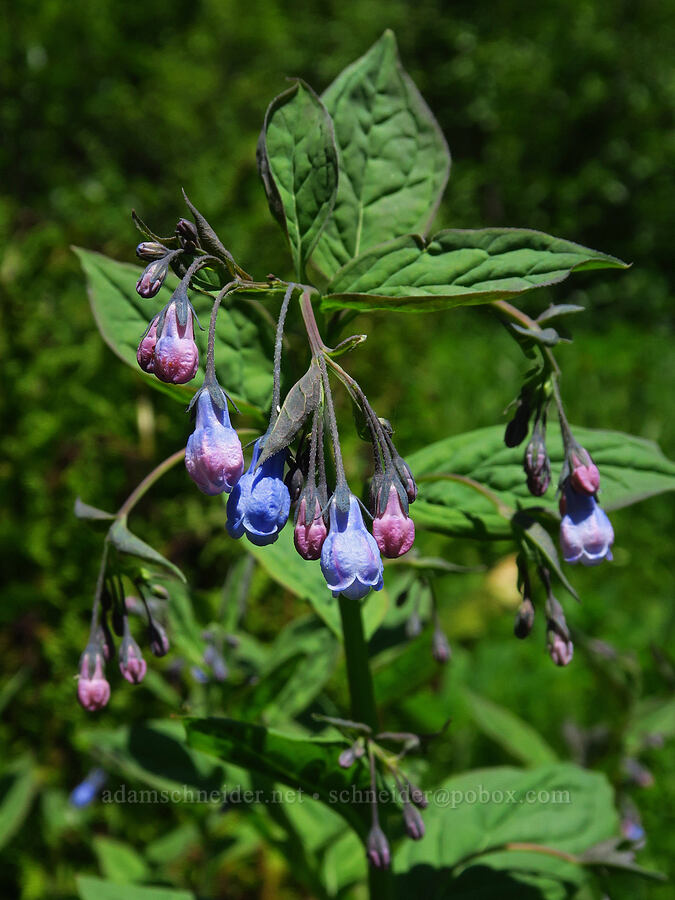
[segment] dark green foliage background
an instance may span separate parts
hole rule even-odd
[[[281,232],[270,217],[255,166],[255,145],[266,106],[290,75],[300,75],[319,92],[389,26],[396,31],[403,62],[437,117],[453,153],[453,168],[437,227],[524,226],[538,228],[634,262],[628,273],[587,273],[554,290],[556,302],[583,303],[589,311],[574,322],[575,343],[559,352],[571,422],[621,430],[657,440],[672,458],[675,446],[671,304],[675,281],[672,259],[675,9],[670,3],[569,0],[447,4],[390,0],[290,5],[269,0],[139,3],[22,0],[7,6],[0,42],[1,300],[0,485],[1,659],[2,682],[20,670],[25,682],[1,715],[3,757],[33,752],[42,782],[30,821],[2,856],[1,893],[26,898],[74,896],[74,872],[97,872],[90,832],[110,833],[140,848],[163,832],[151,810],[129,807],[53,834],[43,816],[46,791],[72,789],[90,764],[73,746],[73,734],[87,719],[76,703],[73,677],[83,642],[101,538],[70,514],[76,494],[102,508],[115,508],[152,465],[185,442],[188,421],[174,401],[150,390],[103,345],[91,317],[73,243],[131,262],[137,236],[128,214],[132,206],[160,231],[170,232],[182,210],[179,187],[184,187],[243,266],[256,275],[291,275]],[[393,420],[403,453],[444,436],[495,423],[518,389],[525,363],[506,333],[479,308],[424,316],[361,315],[353,328],[371,336],[348,362],[380,414]],[[580,651],[569,670],[555,670],[544,654],[541,633],[523,645],[510,638],[511,615],[485,602],[483,579],[452,577],[443,581],[443,618],[452,640],[470,653],[468,687],[522,715],[566,758],[562,721],[615,726],[622,716],[622,702]],[[672,688],[657,651],[673,643],[672,503],[666,496],[613,514],[617,539],[616,565],[573,574],[584,604],[569,608],[568,619],[588,636],[604,639],[639,661],[645,695],[666,696]],[[182,470],[169,474],[140,508],[136,530],[189,573],[204,622],[212,616],[234,547],[223,537],[221,508],[195,493]],[[657,782],[651,790],[628,789],[642,812],[648,840],[640,861],[666,872],[671,858],[675,785],[671,746],[645,756]],[[270,896],[305,896],[276,854],[230,865],[207,885],[216,897],[262,897],[260,871]],[[513,760],[462,723],[434,762],[447,773]],[[260,576],[255,584],[249,627],[263,640],[299,610]],[[117,683],[106,718],[111,724],[170,714],[147,688],[123,690]],[[388,709],[392,724],[416,725],[429,688]],[[453,561],[477,562],[482,551],[475,544],[429,543]],[[177,880],[202,890],[200,866],[209,851],[204,847],[178,869]],[[346,453],[355,482],[369,471],[365,447],[348,436]],[[660,897],[670,890],[641,884],[616,889],[616,896]],[[622,781],[612,755],[597,761],[618,782]],[[552,291],[526,300],[527,310],[543,309]],[[495,544],[482,555],[495,562],[506,549]],[[448,690],[447,715],[454,715],[452,689]]]

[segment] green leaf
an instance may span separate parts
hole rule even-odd
[[[509,228],[489,228],[477,230],[452,229],[439,232],[427,242],[416,234],[406,235],[376,246],[344,265],[327,286],[321,305],[327,309],[342,308],[362,310],[429,311],[511,298],[535,289],[562,281],[575,271],[604,268],[629,268],[622,261],[586,247],[533,230]]]
[[[322,102],[308,85],[298,79],[291,88],[274,99],[267,110],[257,149],[258,167],[266,192],[271,212],[284,228],[288,237],[296,273],[299,280],[304,277],[305,265],[317,242],[334,206],[338,182],[338,163],[332,121]]]
[[[150,320],[169,300],[178,280],[171,273],[156,298],[145,300],[136,295],[135,284],[141,270],[136,266],[116,261],[97,253],[74,247],[87,278],[88,294],[94,318],[104,340],[117,356],[129,365],[151,386],[186,404],[202,381],[198,378],[186,385],[167,385],[140,370],[136,358],[138,344]],[[236,297],[224,301],[217,320],[215,361],[219,379],[243,412],[254,414],[268,406],[272,388],[272,338],[273,330],[254,302]],[[208,324],[213,299],[200,293],[191,293],[191,300],[203,325]],[[203,365],[206,358],[207,334],[195,327],[195,340],[200,350],[200,359]]]
[[[354,791],[367,791],[370,783],[367,766],[358,764],[346,770],[337,765],[338,756],[345,747],[345,742],[321,739],[296,738],[257,725],[225,718],[188,718],[183,720],[190,746],[221,759],[308,793],[314,800],[320,800],[342,815],[362,837],[369,829],[370,811],[368,805],[348,802]]]
[[[404,842],[393,859],[396,873],[413,872],[420,866],[431,866],[437,870],[437,890],[441,887],[444,872],[449,879],[460,863],[487,864],[490,852],[509,851],[513,869],[519,869],[525,855],[529,863],[550,871],[547,853],[537,854],[537,848],[548,848],[556,852],[575,856],[618,833],[618,819],[613,802],[613,791],[604,776],[564,762],[525,771],[507,767],[472,771],[450,779],[438,790],[424,814],[426,838],[418,843]],[[535,845],[526,854],[524,845]]]
[[[657,746],[675,736],[675,698],[658,698],[650,697],[639,702],[634,710],[625,735],[626,747],[626,752],[632,755],[640,753],[654,741]]]
[[[539,733],[508,709],[474,693],[463,687],[461,693],[469,715],[480,730],[492,739],[518,760],[528,766],[537,766],[557,761],[556,754]]]
[[[109,771],[115,771],[134,782],[139,782],[157,791],[183,791],[186,787],[206,791],[220,790],[223,780],[223,770],[210,759],[185,746],[183,729],[179,722],[167,720],[158,720],[139,725],[123,726],[116,729],[86,729],[78,732],[76,740],[79,747],[90,753]],[[101,798],[106,802],[106,794],[110,794],[107,802],[125,802],[124,796],[117,796],[117,790],[127,792],[138,789],[136,784],[125,784],[118,788],[105,788]]]
[[[425,479],[433,474],[452,473],[471,478],[490,489],[505,506],[543,509],[557,516],[557,500],[552,486],[543,498],[533,498],[528,492],[522,467],[523,449],[504,447],[502,426],[493,426],[438,441],[407,457],[407,461],[418,481],[419,493],[417,501],[411,505],[411,514],[416,524],[451,535],[485,538],[507,538],[511,536],[511,526],[490,501],[466,485],[446,480]],[[589,451],[601,472],[600,503],[610,511],[675,488],[675,464],[664,456],[657,445],[641,438],[617,432],[589,429],[573,426],[573,432],[577,440]],[[553,468],[552,484],[556,483],[564,459],[559,429],[551,424],[547,433],[547,445]]]
[[[24,756],[5,769],[0,776],[0,848],[4,847],[21,827],[30,810],[37,787],[36,771],[30,756]]]
[[[148,868],[143,859],[134,848],[127,844],[107,837],[98,836],[94,838],[93,845],[103,876],[110,881],[120,884],[127,884],[145,880],[148,876]]]
[[[394,34],[388,29],[365,55],[346,68],[324,93],[323,100],[333,119],[339,156],[340,174],[335,209],[320,239],[312,261],[329,277],[352,258],[381,242],[408,232],[425,231],[433,219],[447,181],[450,165],[450,155],[443,135],[426,103],[400,63]]]
[[[130,532],[126,525],[126,521],[122,519],[117,519],[108,532],[108,539],[119,552],[144,560],[158,566],[186,583],[185,577],[179,568],[164,557],[160,553]]]
[[[145,886],[140,886],[128,884],[118,884],[95,877],[79,875],[76,880],[78,893],[80,900],[197,900],[192,891],[176,890],[163,887]]]
[[[286,527],[281,532],[277,541],[271,545],[259,547],[247,541],[243,542],[245,549],[252,554],[273,579],[299,597],[310,602],[315,611],[339,639],[343,638],[338,603],[333,597],[325,582],[318,562],[310,562],[302,559],[294,548],[291,527]],[[364,627],[367,639],[371,636],[384,619],[388,606],[388,597],[385,589],[378,592],[371,592],[363,602]]]
[[[558,577],[564,586],[575,599],[579,600],[578,594],[565,575],[562,568],[556,546],[548,532],[541,524],[523,512],[517,512],[512,519],[514,534],[521,541],[535,549],[544,564],[548,564]]]
[[[313,359],[308,370],[293,386],[288,392],[272,430],[265,440],[264,446],[258,461],[258,467],[273,455],[289,446],[302,427],[309,416],[318,408],[321,397],[321,377],[318,363]]]
[[[104,511],[84,503],[79,497],[77,497],[74,506],[74,513],[77,518],[88,520],[111,520],[115,518],[115,515]]]

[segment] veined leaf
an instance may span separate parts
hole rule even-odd
[[[267,110],[257,149],[258,167],[266,192],[270,209],[284,229],[288,237],[297,278],[302,279],[306,262],[317,242],[334,205],[338,182],[338,163],[332,121],[322,102],[308,85],[298,79],[291,88],[274,99]]]
[[[136,266],[116,261],[101,254],[74,247],[87,278],[89,299],[94,317],[104,340],[117,356],[133,368],[148,384],[187,405],[192,395],[202,385],[199,376],[187,385],[169,385],[140,370],[136,358],[138,343],[150,320],[168,301],[178,281],[171,273],[157,296],[151,300],[144,300],[136,294],[135,285],[141,270]],[[242,301],[236,294],[234,299],[226,299],[219,313],[216,330],[215,359],[217,372],[221,382],[243,412],[254,414],[268,406],[272,388],[272,329],[249,301]],[[192,293],[191,301],[204,326],[207,326],[213,300],[201,293]],[[195,340],[199,348],[202,366],[206,358],[207,334],[195,327]]]
[[[604,268],[628,268],[627,263],[602,253],[534,230],[511,228],[488,228],[477,230],[452,229],[439,232],[427,242],[418,235],[409,234],[367,250],[340,269],[327,287],[321,304],[326,308],[347,308],[361,310],[427,311],[488,302],[513,297],[536,288],[558,283],[575,271]]]
[[[370,812],[368,804],[354,802],[352,792],[368,790],[370,783],[367,765],[357,764],[346,770],[337,764],[338,755],[345,747],[344,742],[320,739],[296,738],[253,724],[225,718],[190,718],[183,719],[189,746],[220,759],[306,792],[315,799],[328,804],[363,836],[368,831]]]
[[[541,499],[534,498],[528,492],[522,467],[523,448],[506,448],[503,441],[503,426],[495,426],[444,439],[430,445],[406,458],[418,483],[419,497],[411,507],[411,515],[417,524],[452,535],[494,538],[508,538],[511,534],[511,525],[487,498],[466,485],[448,480],[426,480],[427,475],[451,473],[469,477],[487,487],[501,503],[514,509],[518,507],[544,509],[557,515],[557,503],[553,485]],[[610,511],[675,488],[675,463],[668,460],[654,442],[618,432],[589,429],[573,426],[575,438],[590,452],[601,472],[600,501],[603,507]],[[547,444],[553,470],[552,485],[556,483],[564,459],[559,429],[551,424],[547,433]]]
[[[340,174],[335,208],[313,255],[313,261],[327,276],[331,276],[350,259],[382,241],[413,231],[425,231],[435,214],[448,178],[450,155],[444,137],[430,110],[400,63],[394,34],[387,30],[367,53],[344,70],[323,94],[324,103],[333,120],[339,156]]]

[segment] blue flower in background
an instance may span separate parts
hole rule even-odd
[[[84,781],[75,787],[71,793],[69,799],[70,804],[77,808],[84,808],[92,803],[96,798],[106,780],[106,775],[102,769],[98,768],[91,771],[87,776]]]
[[[227,530],[231,536],[238,539],[245,534],[252,543],[261,546],[273,543],[288,519],[290,508],[290,493],[283,480],[283,471],[287,452],[282,451],[269,458],[255,471],[257,463],[262,451],[262,438],[254,444],[253,456],[250,466],[232,490],[227,505]]]
[[[358,501],[354,495],[349,494],[349,511],[341,512],[334,498],[330,505],[330,522],[328,535],[324,542],[321,555],[321,569],[328,585],[336,598],[340,593],[351,599],[360,599],[366,596],[371,589],[380,590],[383,585],[383,566],[378,547],[375,540],[365,527]]]
[[[561,511],[563,515],[560,531],[560,542],[565,561],[572,564],[579,562],[588,566],[600,564],[604,559],[612,560],[611,546],[614,540],[613,528],[606,514],[599,506],[594,496],[577,492],[568,480],[563,489],[563,497],[561,501]]]

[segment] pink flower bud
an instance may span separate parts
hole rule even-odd
[[[181,326],[177,318],[176,302],[171,302],[167,309],[161,335],[155,346],[155,352],[154,373],[158,379],[166,383],[181,384],[189,382],[196,374],[199,362],[199,355],[197,346],[194,340],[194,330],[192,314],[189,310],[185,325]]]
[[[307,499],[303,495],[298,508],[298,514],[294,530],[294,542],[296,549],[302,558],[306,560],[316,560],[320,558],[323,545],[328,533],[327,527],[321,514],[321,509],[318,499],[315,498],[314,509],[314,517],[310,523],[306,524],[307,514]]]
[[[104,665],[103,654],[98,649],[88,647],[82,655],[80,663],[80,672],[77,689],[78,700],[85,710],[92,712],[99,710],[106,706],[110,697],[110,686],[104,675]]]
[[[149,329],[140,341],[137,352],[137,360],[140,368],[146,372],[151,373],[154,371],[155,357],[155,349],[157,341],[156,333],[159,316],[155,316],[150,325]]]
[[[408,552],[412,546],[415,534],[415,528],[413,522],[402,508],[401,500],[395,486],[391,485],[386,507],[383,513],[375,518],[373,524],[373,535],[380,550],[386,558],[397,558]]]
[[[244,470],[244,458],[241,443],[235,430],[231,425],[227,406],[221,407],[216,405],[207,390],[201,390],[197,400],[196,426],[194,432],[188,439],[185,458],[186,468],[190,476],[203,493],[214,495],[225,492],[229,493],[241,478]]]
[[[548,634],[548,648],[550,657],[557,666],[566,666],[572,661],[574,648],[571,640],[567,640],[555,631],[550,630]]]
[[[574,452],[572,458],[573,466],[570,478],[571,483],[575,490],[579,493],[590,495],[595,495],[599,488],[600,477],[598,468],[592,461],[586,451],[583,451],[587,459],[587,462]]]
[[[406,802],[403,808],[403,815],[406,832],[411,839],[415,840],[419,840],[425,836],[425,828],[424,823],[420,814],[416,807],[411,804]]]
[[[160,290],[168,272],[168,262],[166,256],[149,263],[136,284],[136,291],[142,298],[147,299],[154,297]]]
[[[124,638],[120,651],[120,670],[125,679],[132,684],[139,684],[143,679],[147,670],[147,665],[135,640],[128,633]]]
[[[382,869],[388,869],[391,861],[391,854],[389,845],[386,837],[379,825],[374,824],[369,832],[367,840],[367,855],[370,862],[375,868]]]

